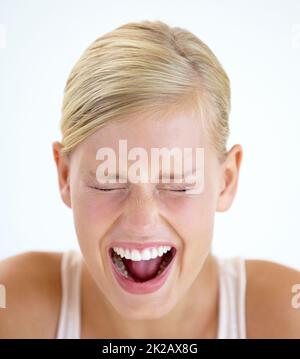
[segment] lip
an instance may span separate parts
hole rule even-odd
[[[170,274],[170,272],[173,267],[177,252],[175,248],[175,253],[171,261],[165,270],[160,274],[154,278],[144,282],[135,282],[125,277],[120,273],[118,272],[113,262],[110,254],[108,250],[108,255],[113,274],[116,280],[122,289],[129,293],[134,294],[149,294],[154,292],[160,289],[164,285]],[[146,246],[149,247],[149,245]],[[156,244],[157,246],[157,241]],[[163,244],[166,245],[168,244]]]

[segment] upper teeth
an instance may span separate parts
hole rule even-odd
[[[135,249],[129,250],[131,249],[125,249],[118,247],[113,247],[114,252],[116,252],[122,258],[124,257],[131,260],[136,261],[153,259],[159,256],[160,257],[165,253],[172,249],[171,248],[170,246],[161,246],[157,247],[147,248],[142,251]]]

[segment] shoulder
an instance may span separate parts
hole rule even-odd
[[[60,266],[62,253],[56,252],[25,252],[0,261],[0,282],[5,291],[6,303],[6,307],[0,309],[0,338],[54,338],[59,314],[61,295]]]
[[[246,296],[246,312],[247,334],[247,338],[300,338],[300,272],[287,266],[269,261],[259,260],[246,260],[247,285]]]

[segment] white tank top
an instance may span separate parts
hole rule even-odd
[[[219,286],[220,284],[219,299],[218,339],[246,339],[245,306],[246,276],[245,265],[245,259],[238,257],[231,258],[217,258],[219,266]],[[56,339],[80,339],[81,325],[80,280],[82,255],[74,249],[63,253],[61,265],[62,298]]]

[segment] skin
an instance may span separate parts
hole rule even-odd
[[[82,317],[81,338],[216,338],[218,325],[218,280],[216,259],[211,252],[215,211],[223,212],[229,209],[236,195],[243,148],[236,144],[230,149],[224,162],[220,162],[214,149],[205,136],[199,119],[187,112],[170,109],[158,115],[144,114],[116,123],[111,123],[92,134],[76,147],[69,158],[62,156],[61,151],[62,145],[58,142],[53,142],[53,153],[58,173],[58,179],[61,196],[65,204],[72,209],[76,232],[84,260],[81,285],[82,295]],[[60,274],[61,253],[29,252],[9,258],[0,263],[0,283],[6,285],[8,308],[0,311],[0,337],[17,338],[55,338],[61,299]],[[99,147],[111,147],[117,151],[119,138],[128,140],[128,150],[133,147],[142,147],[149,151],[154,147],[203,147],[205,155],[204,169],[205,179],[204,191],[200,194],[190,196],[184,193],[174,193],[159,184],[148,183],[126,184],[120,191],[102,192],[93,187],[99,186],[93,176],[86,175],[91,171],[95,171],[99,163],[95,155]],[[291,307],[291,287],[296,283],[300,283],[300,273],[290,268],[269,261],[246,260],[247,279],[246,308],[247,338],[300,338],[300,311]],[[146,295],[128,294],[120,288],[112,276],[107,254],[112,238],[146,242],[158,238],[170,239],[175,245],[177,252],[172,274],[164,286],[159,291]]]

